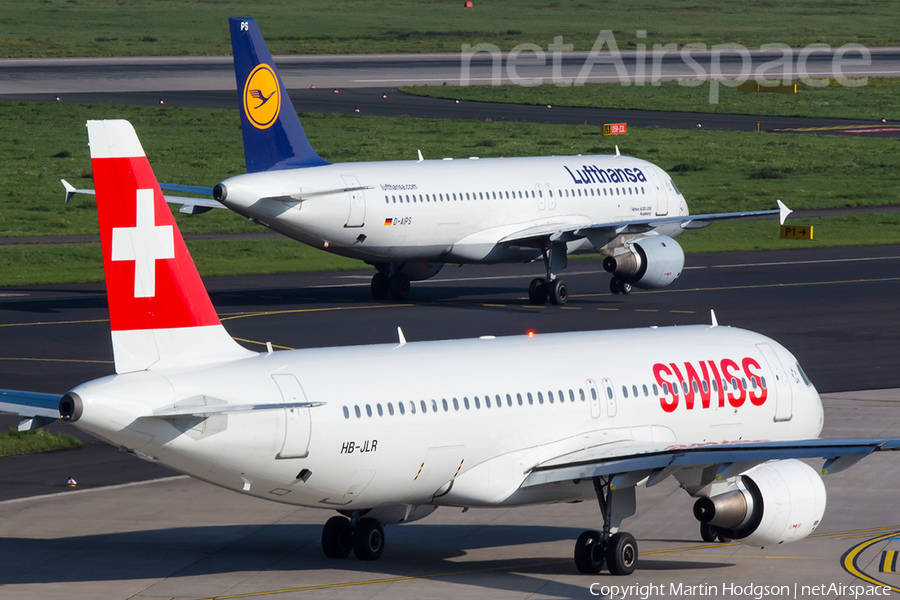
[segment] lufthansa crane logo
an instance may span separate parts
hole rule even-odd
[[[273,68],[266,64],[259,64],[247,77],[243,92],[243,106],[244,112],[248,119],[256,128],[267,129],[275,122],[280,112],[281,98],[279,83]]]

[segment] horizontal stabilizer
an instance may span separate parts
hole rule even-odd
[[[15,414],[24,418],[19,427],[19,431],[41,427],[60,417],[59,409],[60,395],[11,390],[0,390],[0,411]]]

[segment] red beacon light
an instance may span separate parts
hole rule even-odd
[[[535,333],[534,330],[528,330],[526,335],[530,338],[533,337],[534,337]]]

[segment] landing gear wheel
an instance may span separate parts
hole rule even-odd
[[[631,293],[633,288],[632,284],[622,281],[620,281],[620,293],[626,295]]]
[[[614,276],[610,279],[609,286],[610,292],[613,294],[621,294],[621,288],[620,286],[622,282],[619,278]]]
[[[322,536],[322,547],[325,555],[329,558],[346,558],[352,552],[352,530],[350,522],[347,518],[340,516],[334,516],[327,521],[323,529]]]
[[[390,294],[393,299],[399,301],[404,301],[408,299],[411,289],[410,279],[405,275],[400,273],[393,275],[390,279]]]
[[[636,563],[638,556],[638,550],[635,538],[630,534],[626,532],[620,532],[611,536],[605,550],[605,559],[610,573],[614,575],[629,575],[634,572]]]
[[[568,299],[568,292],[566,284],[561,279],[555,279],[546,285],[548,295],[552,304],[557,305],[564,305]]]
[[[603,566],[604,560],[604,549],[601,541],[602,537],[599,531],[588,530],[583,532],[576,541],[574,555],[575,563],[579,572],[583,574],[595,574],[600,572]]]
[[[548,287],[543,278],[534,278],[529,285],[529,299],[532,304],[537,305],[545,305],[548,298]]]
[[[365,518],[359,521],[353,529],[352,536],[352,548],[357,558],[361,560],[375,560],[380,557],[384,549],[385,540],[383,528],[377,519]]]
[[[700,523],[700,533],[701,539],[705,542],[710,543],[714,543],[718,536],[717,532],[709,525],[706,523]]]
[[[373,276],[370,287],[372,296],[378,300],[386,300],[390,295],[391,288],[390,283],[390,278],[379,272]]]

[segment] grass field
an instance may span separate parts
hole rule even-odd
[[[709,100],[709,83],[687,86],[675,81],[663,82],[659,85],[625,86],[614,84],[587,84],[583,86],[560,87],[550,84],[532,87],[506,85],[502,86],[418,86],[400,88],[405,92],[422,96],[490,102],[514,103],[520,104],[686,112],[879,120],[883,118],[898,120],[897,109],[900,104],[900,78],[868,78],[867,85],[858,87],[839,85],[833,79],[828,87],[811,87],[798,82],[796,94],[742,92],[725,85],[720,85],[718,102],[712,105]]]
[[[275,0],[251,5],[233,0],[87,0],[1,0],[0,5],[0,57],[227,55],[231,53],[226,17],[255,17],[273,54],[439,52],[458,52],[462,44],[494,43],[506,51],[521,43],[533,43],[545,48],[558,36],[578,50],[589,50],[602,29],[612,30],[621,49],[634,49],[636,44],[738,43],[750,48],[769,43],[782,43],[797,47],[819,42],[837,46],[851,41],[872,47],[900,45],[895,6],[892,2],[865,0],[838,3],[825,0],[760,0],[749,2],[638,0],[626,3],[595,3],[573,0],[522,3],[511,0],[476,0],[473,9],[464,9],[462,0],[408,0],[317,2],[306,0]],[[637,30],[647,31],[645,39],[637,39]]]
[[[630,129],[628,135],[613,140],[603,136],[600,127],[327,115],[301,115],[312,145],[329,161],[413,159],[417,147],[429,158],[586,154],[611,153],[616,142],[622,153],[651,160],[672,174],[694,213],[773,208],[778,197],[795,209],[899,204],[900,196],[900,160],[895,140],[851,137],[646,129]],[[243,155],[237,112],[225,110],[28,103],[0,103],[6,141],[0,148],[0,236],[81,234],[97,232],[95,204],[92,197],[80,196],[63,205],[62,177],[79,187],[93,187],[84,123],[87,119],[126,118],[133,122],[160,181],[210,186],[226,177],[243,172]],[[202,275],[359,268],[361,263],[340,258],[283,238],[239,241],[200,241],[190,243]],[[97,280],[102,277],[98,246],[67,245],[0,246],[0,285]],[[724,223],[682,237],[690,251],[795,247],[799,243],[779,240],[771,223]],[[847,245],[896,242],[894,216],[874,215],[848,219],[837,228],[838,220],[822,220],[812,245]],[[218,210],[196,216],[175,215],[183,232],[223,232],[262,231],[235,213]]]
[[[0,434],[0,457],[28,454],[80,447],[85,445],[72,435],[47,432],[42,429],[20,432],[11,428],[7,434]]]

